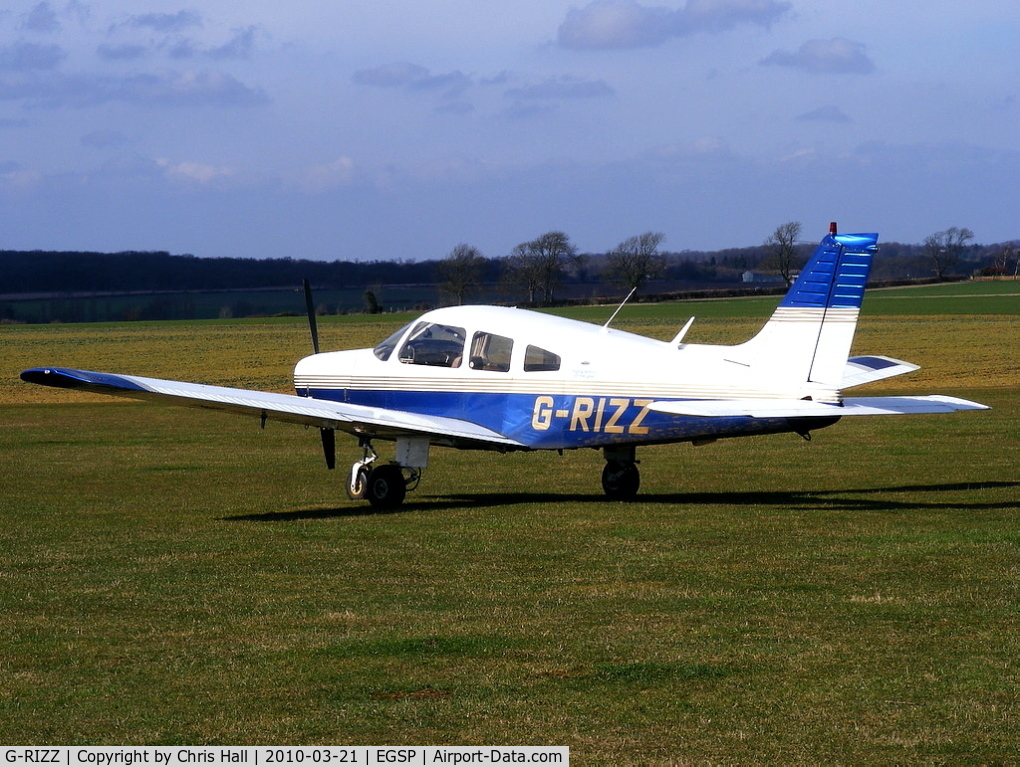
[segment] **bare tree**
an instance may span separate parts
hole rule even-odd
[[[441,291],[455,297],[458,305],[462,305],[466,296],[480,284],[482,269],[485,259],[479,249],[461,242],[439,264],[437,270],[442,283],[440,287]]]
[[[966,227],[961,228],[953,226],[946,230],[934,233],[926,238],[924,244],[924,254],[930,261],[937,280],[944,280],[946,271],[957,263],[960,259],[969,242],[974,239],[974,233]]]
[[[1009,273],[1009,266],[1011,261],[1017,262],[1014,268],[1014,277],[1020,272],[1020,259],[1018,256],[1017,245],[1013,242],[1007,242],[1002,245],[999,251],[995,256],[994,267],[997,274],[1004,276]]]
[[[778,271],[788,286],[792,284],[792,277],[794,269],[798,266],[797,251],[797,242],[801,236],[802,226],[800,222],[791,221],[778,226],[772,234],[765,240],[764,245],[767,250],[767,256],[765,262],[767,268]]]
[[[562,277],[564,268],[569,265],[579,264],[582,257],[578,255],[576,247],[569,241],[569,237],[562,232],[554,231],[542,235],[537,239],[520,244],[515,247],[504,263],[504,280],[507,285],[525,289],[530,302],[534,303],[540,290],[546,303],[554,300],[554,292]]]
[[[630,289],[637,289],[648,279],[656,277],[662,272],[664,265],[662,256],[658,252],[658,248],[665,238],[663,233],[647,232],[640,235],[628,238],[607,255],[607,263],[612,279]]]
[[[526,242],[516,246],[503,261],[502,278],[503,289],[510,291],[521,289],[526,293],[528,302],[535,303],[541,280],[537,262],[529,256]]]

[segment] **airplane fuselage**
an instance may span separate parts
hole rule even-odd
[[[818,386],[792,392],[773,387],[739,360],[738,348],[669,343],[622,331],[535,312],[500,307],[468,306],[446,308],[427,313],[376,348],[317,354],[301,360],[295,368],[295,387],[300,396],[427,415],[443,415],[456,412],[530,449],[559,449],[684,441],[706,441],[723,437],[796,431],[801,432],[835,423],[838,418],[679,418],[649,409],[652,402],[698,399],[723,393],[734,398],[808,396],[805,392],[822,393]],[[434,442],[452,444],[446,438]]]

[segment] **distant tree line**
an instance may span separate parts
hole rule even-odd
[[[423,286],[416,307],[473,301],[548,304],[565,297],[574,299],[619,296],[634,288],[647,295],[703,288],[734,288],[773,275],[788,284],[813,251],[818,240],[802,241],[800,222],[783,223],[758,246],[710,251],[664,251],[665,235],[650,231],[627,239],[605,254],[582,254],[562,231],[551,231],[515,246],[508,255],[489,258],[471,244],[459,243],[444,258],[424,261],[317,261],[301,259],[202,258],[159,252],[125,252],[109,254],[90,252],[0,251],[0,295],[8,304],[0,307],[0,318],[16,318],[9,303],[29,295],[54,297],[290,289],[309,279],[317,290],[357,290],[368,313],[386,309],[381,296],[396,286]],[[1020,271],[1016,242],[992,245],[975,244],[972,230],[955,226],[931,235],[920,246],[882,241],[872,269],[872,281],[949,279],[977,273],[1008,275]],[[131,312],[132,319],[186,313],[188,301],[162,299],[161,305]],[[245,315],[244,300],[232,301],[229,315]],[[67,309],[59,313],[90,317],[86,311]]]
[[[0,294],[71,292],[141,292],[207,290],[262,289],[300,285],[305,277],[317,285],[333,287],[348,286],[366,286],[379,283],[398,282],[406,284],[435,282],[436,262],[396,262],[320,261],[286,258],[257,259],[241,258],[199,258],[192,255],[172,255],[166,252],[133,251],[109,254],[90,252],[0,251]]]

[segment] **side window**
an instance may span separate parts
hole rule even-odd
[[[459,367],[463,357],[465,332],[462,328],[423,321],[417,324],[400,350],[399,359],[402,363],[449,367]]]
[[[513,342],[511,338],[484,332],[476,332],[472,338],[469,366],[474,369],[505,372],[509,370]]]
[[[560,356],[551,352],[536,346],[528,345],[526,351],[524,366],[525,372],[544,371],[554,371],[559,370],[561,361]]]

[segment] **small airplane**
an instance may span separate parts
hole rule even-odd
[[[348,496],[384,510],[397,507],[418,484],[432,445],[505,452],[591,448],[603,451],[602,489],[610,499],[632,499],[639,491],[637,446],[678,442],[703,445],[723,438],[793,432],[805,438],[845,416],[919,414],[986,409],[985,405],[949,396],[843,397],[844,389],[917,370],[918,366],[883,356],[849,356],[878,234],[839,234],[833,225],[760,333],[738,346],[683,343],[694,317],[668,342],[615,329],[597,325],[514,308],[491,306],[455,306],[429,311],[371,348],[320,353],[310,291],[305,283],[315,353],[296,363],[293,395],[54,367],[27,369],[20,374],[26,382],[253,416],[257,418],[318,427],[328,468],[335,469],[337,429],[357,437],[364,456],[352,465],[346,481]],[[376,441],[395,441],[395,460],[380,462],[372,444]]]

